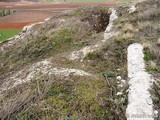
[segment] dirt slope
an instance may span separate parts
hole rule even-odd
[[[146,63],[146,70],[156,78],[156,90],[160,88],[158,83],[159,79],[160,66],[159,27],[160,17],[159,13],[160,4],[159,0],[152,0],[136,4],[135,6],[136,10],[130,11],[131,5],[117,6],[113,9],[106,6],[96,7],[85,7],[61,14],[57,15],[46,21],[27,28],[18,36],[7,42],[0,44],[0,100],[0,117],[7,120],[22,119],[76,119],[81,120],[88,119],[93,120],[97,119],[108,120],[125,120],[126,118],[125,112],[126,112],[128,88],[127,67],[127,56],[126,52],[129,45],[136,42],[143,44],[145,54],[144,59]],[[159,111],[159,99],[157,91],[156,92],[154,86],[152,92],[154,104],[154,109]],[[78,59],[70,59],[74,51],[78,51]],[[90,52],[84,55],[84,50],[89,50]]]

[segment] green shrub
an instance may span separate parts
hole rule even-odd
[[[99,53],[95,52],[91,52],[87,54],[85,58],[86,59],[91,60],[102,59],[102,55]]]
[[[114,52],[114,56],[118,58],[122,58],[121,57],[123,53],[121,50],[115,50]]]
[[[106,74],[108,78],[116,78],[117,74],[116,72],[112,71],[108,71]]]
[[[144,60],[148,62],[148,61],[152,60],[152,56],[149,54],[144,54]]]

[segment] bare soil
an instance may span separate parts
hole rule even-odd
[[[0,9],[12,9],[16,10],[16,13],[3,17],[0,18],[0,29],[20,29],[27,25],[42,21],[45,19],[64,11],[73,9],[78,7],[85,6],[101,6],[105,5],[110,6],[115,5],[120,3],[111,2],[107,2],[93,3],[90,2],[86,3],[48,3],[30,2],[26,2],[22,1],[20,2],[0,2]]]

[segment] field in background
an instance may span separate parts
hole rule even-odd
[[[34,24],[34,23],[44,21],[45,19],[67,10],[72,10],[78,7],[87,6],[110,6],[119,4],[121,4],[115,1],[131,1],[129,0],[65,0],[67,2],[64,2],[64,0],[41,0],[39,1],[44,1],[42,2],[37,2],[39,3],[33,2],[28,2],[24,1],[18,2],[0,2],[0,9],[5,10],[16,10],[16,12],[14,14],[8,15],[10,13],[7,13],[1,16],[6,16],[4,17],[0,17],[0,41],[2,41],[6,40],[11,37],[12,37],[20,32],[20,29],[27,25]],[[52,1],[56,1],[60,3],[55,3],[53,2],[48,4],[46,3],[45,2],[49,2]],[[4,12],[5,11],[2,11],[2,15]],[[69,2],[73,2],[74,3],[69,3]],[[7,15],[7,16],[4,15],[8,14]]]
[[[18,34],[21,30],[22,29],[0,29],[0,42],[4,41]]]
[[[43,2],[130,2],[135,1],[137,0],[40,0]]]

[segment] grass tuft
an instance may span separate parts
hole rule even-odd
[[[157,41],[157,45],[160,46],[160,37]]]
[[[147,62],[151,60],[152,60],[152,56],[149,54],[144,54],[144,60]]]
[[[115,41],[118,43],[126,43],[127,42],[128,43],[132,40],[134,35],[131,33],[125,33],[123,34],[119,34],[115,37]]]
[[[134,32],[134,28],[132,24],[126,23],[122,29],[123,32],[126,33],[133,33]]]

